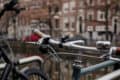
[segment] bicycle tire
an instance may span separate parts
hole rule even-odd
[[[5,80],[28,80],[27,77],[22,76],[18,76],[14,78],[15,77],[10,76]]]
[[[7,80],[28,80],[27,76],[22,72],[18,73],[16,72],[11,73],[8,77]]]
[[[29,80],[49,80],[45,73],[43,72],[42,71],[42,70],[34,68],[30,68],[26,70],[25,69],[24,73],[28,79]]]

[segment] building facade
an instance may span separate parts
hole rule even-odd
[[[61,36],[60,19],[60,14],[59,12],[61,4],[61,1],[57,0],[39,0],[35,1],[37,0],[26,1],[26,3],[25,3],[24,2],[24,0],[23,1],[23,2],[22,1],[21,0],[21,4],[20,6],[24,6],[26,9],[25,11],[21,12],[19,16],[18,17],[18,25],[22,27],[18,27],[22,29],[17,29],[22,31],[18,31],[21,36],[25,36],[31,33],[33,31],[30,29],[37,28],[41,31],[45,33],[49,34],[53,37],[59,37]],[[25,32],[25,34],[22,33]],[[22,3],[24,3],[23,5]]]
[[[19,5],[18,3],[18,7],[23,8],[25,8],[25,10],[21,11],[17,16],[13,16],[16,15],[12,13],[15,13],[10,11],[10,13],[6,12],[7,14],[3,16],[3,19],[1,21],[1,27],[4,25],[4,26],[1,31],[3,32],[7,32],[8,33],[8,37],[11,38],[15,38],[20,39],[25,36],[27,36],[32,32],[33,28],[37,28],[43,32],[44,32],[53,36],[53,37],[57,37],[60,36],[59,31],[60,33],[60,28],[59,23],[60,25],[59,17],[60,19],[58,11],[60,10],[59,5],[60,7],[60,1],[54,0],[55,1],[51,0],[20,0]],[[1,0],[1,2],[0,3],[4,5],[4,2],[6,1]],[[11,18],[9,19],[8,20],[8,15]],[[7,25],[5,25],[3,24],[6,24],[7,22]]]
[[[21,38],[29,35],[33,32],[31,31],[36,28],[47,33],[49,32],[49,26],[45,24],[45,20],[48,19],[48,9],[46,7],[47,5],[45,1],[47,0],[36,0],[38,1],[32,0],[27,0],[29,1],[25,0],[22,0],[19,5],[21,6],[19,7],[23,7],[26,9],[20,13],[16,18],[17,25],[15,26],[18,26],[16,30],[18,35],[17,36],[18,39],[22,39]]]
[[[118,35],[120,30],[119,28],[120,22],[120,14],[119,16],[120,10],[120,0],[20,0],[20,2],[19,6],[25,8],[19,15],[15,16],[11,14],[13,13],[12,12],[6,13],[1,22],[1,27],[4,26],[6,27],[0,30],[3,31],[8,31],[9,37],[13,38],[14,37],[19,38],[19,39],[24,36],[29,35],[32,31],[33,28],[37,28],[44,32],[53,36],[54,37],[60,37],[68,34],[75,35],[81,35],[89,39],[93,39],[104,40],[108,37],[109,41],[111,39],[113,35]],[[16,23],[13,22],[13,17],[16,21]],[[8,24],[6,26],[5,24],[7,20]],[[3,2],[5,1],[1,0],[1,3],[5,3]],[[12,15],[12,19],[10,16]],[[9,17],[10,19],[7,18]]]
[[[64,0],[62,8],[62,14],[63,12],[62,17],[63,17],[62,20],[63,24],[62,22],[63,31],[64,33],[69,32],[74,33],[72,34],[77,34],[82,35],[90,39],[106,40],[106,38],[107,36],[109,41],[110,40],[114,34],[119,34],[119,30],[120,30],[118,26],[120,25],[120,18],[119,18],[120,16],[116,14],[116,9],[118,5],[118,9],[117,13],[119,14],[119,4],[117,4],[119,0],[88,0]]]

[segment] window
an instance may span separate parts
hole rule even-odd
[[[93,31],[93,26],[88,26],[87,29],[87,31]]]
[[[107,4],[110,4],[112,0],[107,0]]]
[[[87,3],[88,1],[88,5],[93,5],[93,0],[88,0]]]
[[[69,28],[69,23],[65,23],[65,28]]]
[[[75,22],[72,22],[72,29],[76,28],[75,27]]]
[[[59,28],[59,19],[55,19],[55,27],[58,28]]]
[[[68,4],[69,3],[65,3],[63,4],[63,8],[62,8],[64,13],[67,13],[69,9]]]
[[[41,6],[39,2],[31,1],[33,2],[29,4],[31,9],[36,9],[41,8]]]
[[[79,17],[79,21],[81,22],[82,21],[82,17]]]
[[[93,20],[93,16],[94,15],[90,14],[88,16],[88,21],[92,21]]]
[[[92,4],[93,2],[93,0],[89,0],[89,4]]]
[[[114,33],[117,34],[117,22],[118,22],[116,18],[114,21]]]
[[[92,21],[94,18],[94,12],[90,10],[89,12],[88,10],[87,19],[88,21]]]
[[[59,12],[59,7],[57,6],[56,5],[54,11],[55,9],[55,13]]]
[[[97,5],[105,5],[105,1],[103,0],[98,0],[97,3]],[[111,0],[109,0],[109,1],[110,1]]]
[[[75,1],[71,1],[69,5],[71,6],[69,6],[71,11],[74,11],[75,9],[75,4],[76,6]]]
[[[100,16],[101,20],[102,19],[106,16],[105,15],[101,13]]]
[[[79,32],[82,33],[82,17],[79,17]]]
[[[105,21],[105,12],[103,11],[98,11],[98,20],[101,21]]]
[[[101,0],[97,0],[97,4],[100,5],[101,4]]]
[[[85,1],[81,0],[79,2],[79,7],[83,7],[84,6],[84,2]]]

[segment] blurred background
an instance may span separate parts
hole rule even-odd
[[[19,0],[19,4],[15,7],[19,7],[24,8],[20,13],[16,15],[14,11],[9,11],[5,12],[5,13],[0,20],[0,35],[3,35],[10,40],[10,43],[15,54],[18,58],[29,56],[36,55],[42,56],[38,50],[39,46],[27,44],[23,43],[22,40],[27,40],[31,33],[32,35],[32,30],[37,28],[38,29],[43,32],[50,35],[55,39],[59,39],[64,36],[70,36],[72,40],[76,40],[81,39],[86,41],[87,45],[90,45],[95,46],[95,42],[98,40],[102,40],[104,41],[108,40],[112,42],[112,45],[120,46],[120,0]],[[85,77],[89,78],[88,80],[92,80],[92,79],[104,74],[111,71],[111,66],[110,69],[103,69],[99,71],[99,75],[97,71],[92,73],[92,74],[85,75],[82,80],[87,80]],[[100,62],[99,60],[95,59],[91,59],[85,58],[84,61],[83,66],[85,67]],[[71,62],[66,60],[65,64],[69,64],[64,68],[68,74],[65,74],[70,77],[71,73]],[[0,10],[2,10],[4,4],[10,0],[0,0]],[[54,71],[55,73],[55,68],[54,66],[51,68],[53,73]],[[69,60],[70,58],[71,60],[73,56],[69,56]],[[68,57],[62,56],[66,59],[68,58]],[[61,63],[62,66],[65,63]]]
[[[32,30],[32,29],[37,28],[43,32],[44,32],[51,35],[51,36],[55,38],[59,38],[66,35],[71,35],[75,37],[83,38],[87,40],[89,42],[97,40],[108,40],[114,43],[119,42],[120,30],[120,0],[20,0],[19,3],[20,4],[16,7],[21,7],[25,8],[24,10],[20,12],[16,17],[14,14],[14,12],[9,11],[5,13],[5,14],[0,21],[0,34],[3,33],[10,39],[13,40],[20,40],[31,34]],[[9,0],[0,0],[0,5],[2,10],[2,5]],[[12,15],[12,19],[11,17]]]

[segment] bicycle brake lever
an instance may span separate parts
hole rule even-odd
[[[104,54],[98,58],[104,59],[107,60],[105,59],[109,59],[109,55],[107,54]]]
[[[62,43],[66,42],[69,38],[69,36],[64,36],[66,37],[62,37],[60,41],[62,42],[60,43]]]
[[[116,61],[120,61],[120,58],[115,58],[120,56],[120,48],[118,47],[114,47],[110,49],[109,55],[109,59],[112,60]],[[111,55],[113,55],[117,56],[115,57]]]

